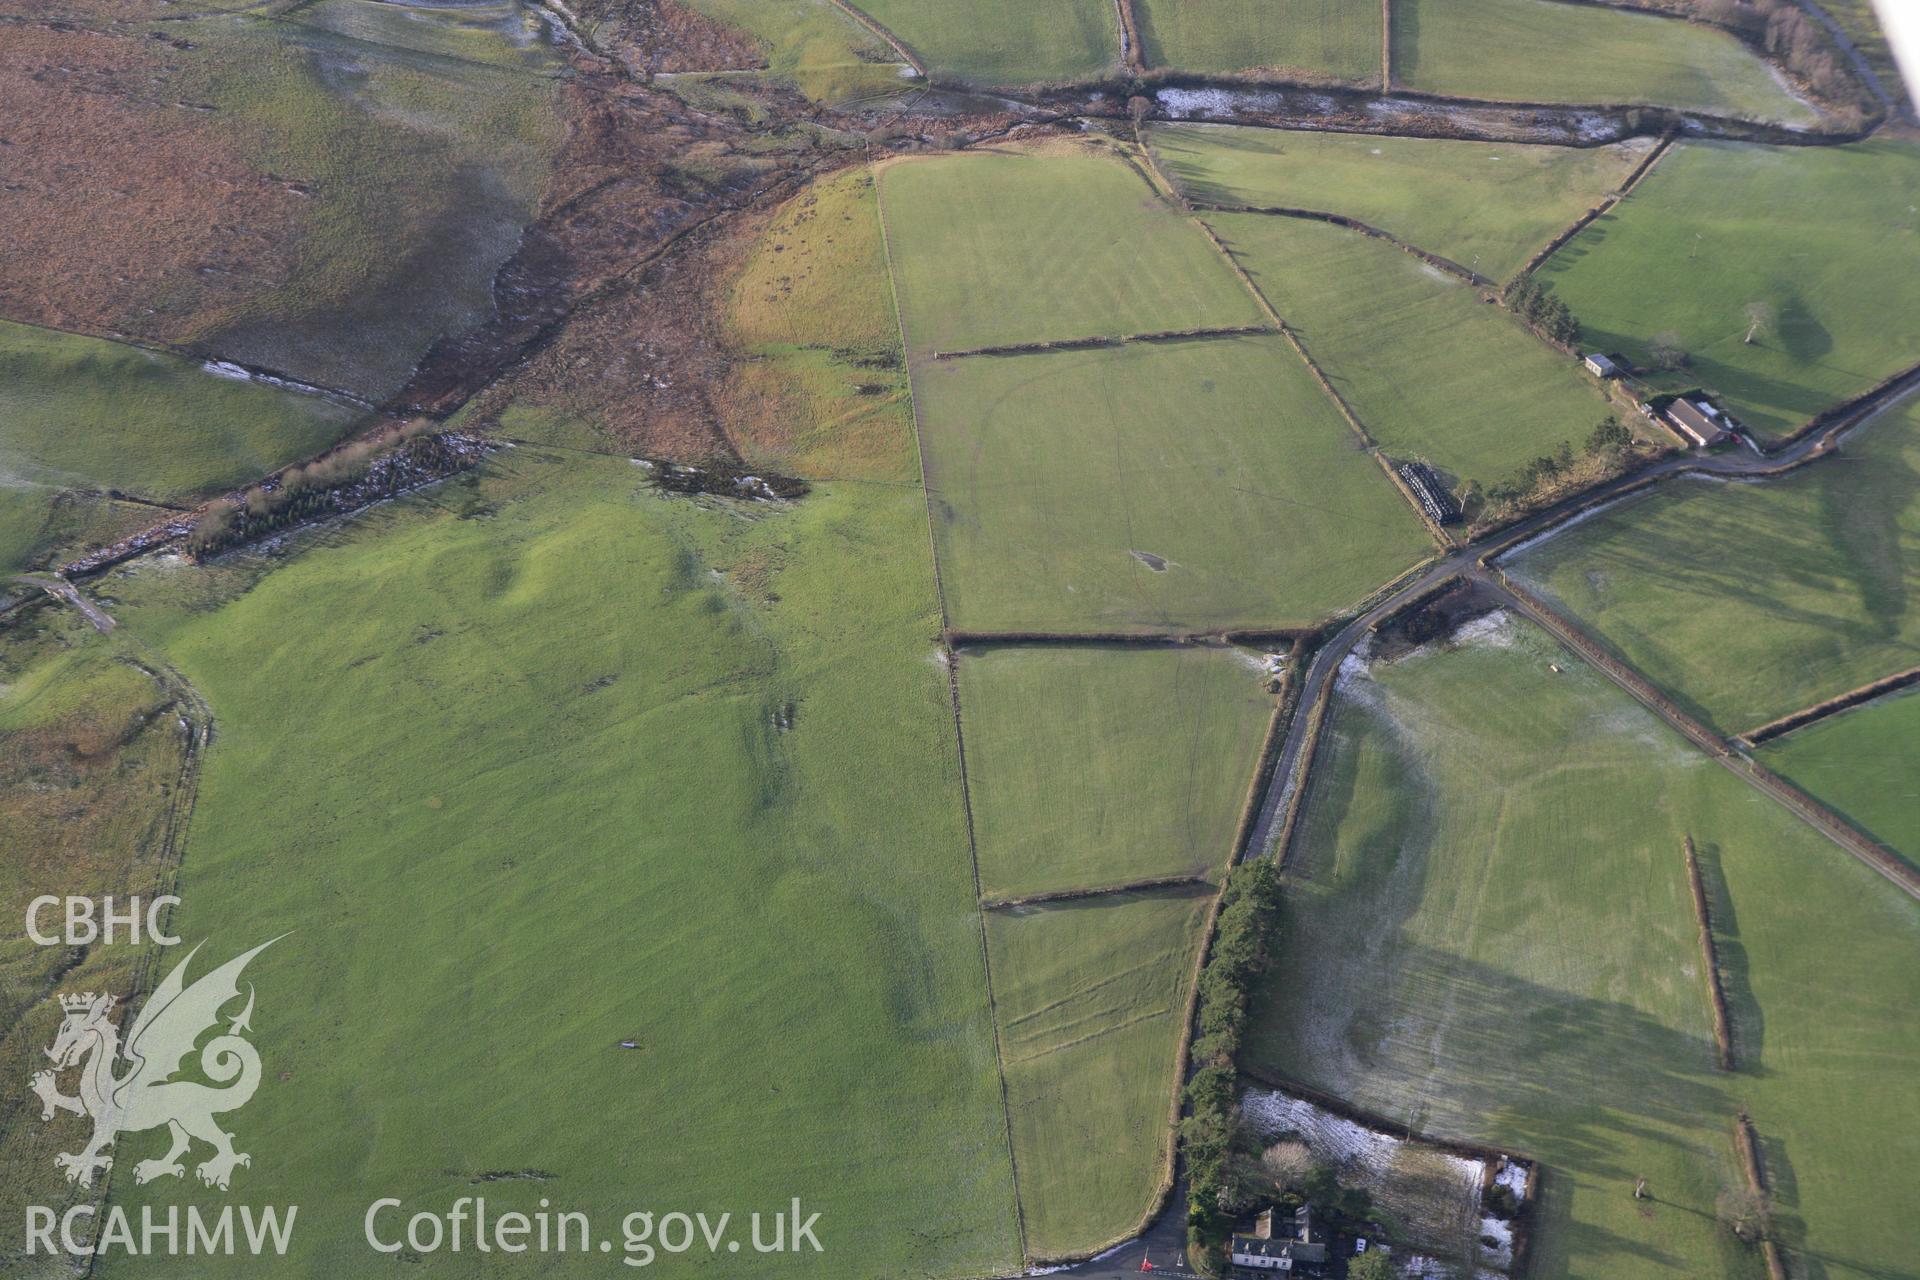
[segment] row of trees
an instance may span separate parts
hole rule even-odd
[[[1515,278],[1503,292],[1503,302],[1532,326],[1553,341],[1568,347],[1577,344],[1581,331],[1580,323],[1563,300],[1545,292],[1536,280],[1530,276]]]
[[[1265,971],[1271,954],[1280,903],[1280,878],[1271,860],[1260,859],[1234,869],[1225,887],[1213,945],[1198,984],[1197,1035],[1190,1052],[1195,1069],[1184,1094],[1190,1111],[1179,1129],[1189,1183],[1189,1234],[1197,1252],[1219,1249],[1231,1227],[1224,1208],[1231,1192],[1230,1162],[1236,1133],[1235,1066],[1255,981]]]
[[[447,474],[466,463],[445,436],[434,434],[436,425],[423,419],[376,438],[355,441],[309,463],[287,469],[275,479],[252,486],[236,497],[215,502],[197,519],[187,539],[188,552],[196,556],[206,556],[338,509],[342,492],[364,486],[371,476],[384,482],[373,487],[390,493],[422,476]],[[366,500],[383,494],[371,492],[360,496]]]
[[[1469,481],[1461,487],[1460,499],[1463,507],[1473,519],[1488,503],[1505,510],[1522,503],[1573,470],[1582,456],[1603,463],[1616,463],[1633,445],[1632,432],[1614,415],[1610,415],[1592,428],[1579,455],[1570,442],[1563,442],[1553,453],[1540,455],[1522,466],[1515,474],[1481,491],[1476,482]]]

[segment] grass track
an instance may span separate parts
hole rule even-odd
[[[1179,631],[1236,626],[1306,625],[1351,604],[1421,559],[1431,548],[1420,524],[1280,337],[1257,336],[927,363],[914,376],[941,565],[952,626],[972,630]],[[1166,562],[1159,571],[1135,551]]]
[[[983,895],[993,898],[1117,884],[1154,877],[1213,872],[1224,863],[1273,705],[1256,668],[1237,651],[1215,648],[1073,649],[1050,647],[962,651],[959,672],[970,787]]]
[[[1214,890],[1203,887],[1106,897],[988,915],[987,927],[1005,1055],[1009,1104],[1029,1250],[1038,1258],[1058,1257],[1112,1243],[1135,1229],[1160,1182],[1168,1139],[1167,1119],[1176,1081],[1175,1059],[1193,956]]]
[[[1262,324],[1256,305],[1202,235],[1117,156],[1066,145],[1039,150],[942,157],[887,165],[879,173],[910,354],[1079,337]]]
[[[883,24],[927,65],[931,75],[982,84],[1010,86],[1096,78],[1115,68],[1119,59],[1117,18],[1109,0],[876,0],[859,0],[857,7]]]
[[[1156,125],[1150,139],[1157,158],[1189,198],[1198,202],[1309,209],[1351,216],[1494,279],[1504,279],[1522,266],[1528,257],[1625,179],[1652,144],[1646,140],[1594,149],[1283,131],[1226,125]]]
[[[1395,457],[1423,456],[1459,482],[1473,480],[1486,487],[1510,475],[1528,460],[1570,442],[1578,451],[1590,430],[1613,410],[1578,365],[1540,342],[1506,312],[1483,302],[1478,289],[1380,240],[1321,222],[1256,214],[1214,214],[1206,218],[1302,341],[1383,450]]]
[[[1620,206],[1585,229],[1539,269],[1538,277],[1581,318],[1591,345],[1623,351],[1644,362],[1654,337],[1673,332],[1693,358],[1679,385],[1705,385],[1722,394],[1736,414],[1764,435],[1778,436],[1920,359],[1920,147],[1892,139],[1841,147],[1779,148],[1688,142],[1675,147]],[[1751,304],[1765,306],[1770,319],[1749,345]]]
[[[1769,121],[1810,125],[1818,116],[1781,87],[1765,63],[1729,34],[1676,19],[1548,0],[1393,0],[1393,73],[1397,86],[1449,95],[1523,101],[1657,104]]]
[[[1914,862],[1920,864],[1920,694],[1910,690],[1883,698],[1795,731],[1760,748],[1759,759]]]
[[[1912,602],[1920,583],[1920,401],[1907,400],[1846,439],[1839,456],[1765,485],[1678,483],[1600,515],[1510,560],[1509,569],[1546,594],[1680,703],[1726,734],[1744,731],[1920,662],[1920,610]]]
[[[1782,1241],[1840,1277],[1899,1274],[1910,1238],[1896,1205],[1913,1199],[1920,1107],[1904,1080],[1920,1045],[1920,1027],[1908,1016],[1920,952],[1920,908],[1681,741],[1592,670],[1570,661],[1538,632],[1510,620],[1461,648],[1431,650],[1347,683],[1336,700],[1295,863],[1282,960],[1257,1009],[1253,1055],[1263,1066],[1433,1132],[1514,1145],[1549,1167],[1533,1276],[1755,1276],[1764,1270],[1714,1222],[1721,1190],[1739,1177],[1727,1124],[1737,1104],[1750,1106],[1777,1182]],[[1689,831],[1701,845],[1710,880],[1741,1074],[1717,1073],[1679,844]],[[1647,1176],[1653,1203],[1632,1200],[1634,1177]]]
[[[1348,0],[1148,0],[1138,0],[1140,35],[1148,66],[1207,72],[1266,71],[1301,77],[1379,84],[1382,36],[1380,7]]]

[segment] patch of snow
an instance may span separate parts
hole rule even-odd
[[[1520,554],[1640,495],[1632,492],[1595,505],[1555,526],[1523,540],[1498,553],[1497,559],[1504,561]]]
[[[1494,1174],[1494,1186],[1502,1186],[1511,1192],[1516,1199],[1526,1196],[1526,1167],[1510,1162],[1500,1166],[1500,1173]]]
[[[1465,622],[1454,631],[1452,638],[1457,644],[1481,644],[1500,649],[1511,649],[1516,641],[1513,616],[1505,609],[1497,609],[1489,613]]]
[[[1171,118],[1184,120],[1209,116],[1279,111],[1283,103],[1283,97],[1277,93],[1215,88],[1199,89],[1171,87],[1158,90],[1154,96]]]
[[[1495,1265],[1504,1267],[1511,1264],[1513,1239],[1511,1224],[1491,1216],[1483,1216],[1480,1224],[1481,1248]],[[1487,1245],[1488,1238],[1497,1241],[1494,1245]]]
[[[1241,1115],[1263,1142],[1295,1134],[1316,1157],[1343,1169],[1358,1170],[1377,1176],[1384,1175],[1392,1166],[1399,1151],[1408,1145],[1407,1141],[1331,1113],[1306,1100],[1277,1091],[1249,1090],[1241,1100]],[[1465,1187],[1478,1187],[1484,1175],[1484,1162],[1447,1154],[1446,1159]]]
[[[1509,1162],[1503,1165],[1494,1178],[1495,1184],[1509,1190],[1518,1201],[1525,1196],[1528,1171],[1524,1166]]]

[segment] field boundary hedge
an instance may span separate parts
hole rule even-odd
[[[1699,938],[1713,1019],[1718,1065],[1721,1070],[1731,1072],[1735,1067],[1728,1009],[1722,984],[1716,944],[1714,940],[1710,908],[1693,839],[1690,833],[1684,837],[1683,850],[1693,905],[1699,928]]]
[[[1733,1125],[1736,1143],[1749,1189],[1756,1198],[1764,1202],[1768,1194],[1764,1173],[1759,1157],[1759,1138],[1747,1111],[1743,1108],[1735,1114]],[[1781,1249],[1769,1231],[1759,1240],[1760,1248],[1768,1270],[1770,1280],[1790,1280]]]
[[[1856,828],[1812,796],[1744,753],[1737,752],[1724,740],[1675,705],[1672,700],[1572,622],[1500,570],[1495,570],[1500,586],[1525,615],[1608,676],[1691,741],[1830,838],[1842,848],[1916,898],[1920,898],[1920,869]]]
[[[1736,736],[1738,740],[1750,747],[1755,747],[1834,714],[1876,699],[1886,694],[1920,683],[1920,665],[1865,684]]]
[[[1193,208],[1211,212],[1253,214],[1294,218],[1324,222],[1381,240],[1439,269],[1478,286],[1490,288],[1498,283],[1452,260],[1418,247],[1383,229],[1341,213],[1282,206],[1250,206],[1195,202]]]
[[[1528,278],[1574,238],[1600,217],[1609,212],[1627,197],[1651,169],[1672,147],[1676,136],[1671,132],[1662,136],[1648,154],[1616,189],[1605,196],[1529,258],[1509,282]]]
[[[1113,335],[1097,335],[1065,339],[994,345],[948,351],[939,349],[930,354],[932,359],[942,361],[965,358],[1002,356],[1118,347],[1136,343],[1149,344],[1198,339],[1261,335],[1275,332],[1270,327],[1259,325],[1205,327]]]
[[[993,978],[985,912],[978,907],[981,885],[976,834],[966,763],[957,656],[950,642],[943,642],[941,649],[954,731],[961,800],[976,905],[975,916],[993,1039],[1018,1246],[1023,1260],[1029,1259],[1029,1246],[1014,1146],[1010,1097],[1006,1081],[1005,1054]],[[947,631],[950,618],[937,548],[934,510],[926,470],[918,396],[914,388],[911,361],[906,361],[910,411],[928,535],[927,548],[943,633]],[[874,202],[903,362],[910,347],[885,211],[884,189],[871,162],[867,167],[874,186]]]
[[[931,80],[925,64],[913,53],[909,47],[880,22],[846,0],[830,0],[833,4],[857,23],[889,46],[924,79]]]
[[[1066,647],[1173,647],[1207,645],[1215,643],[1259,647],[1275,643],[1292,645],[1309,632],[1283,628],[1267,630],[1244,630],[1234,629],[1179,633],[1142,631],[1098,632],[990,631],[950,629],[944,634],[950,648],[1035,647],[1053,646]]]
[[[1108,885],[1047,891],[1026,895],[994,899],[982,899],[979,904],[983,910],[997,911],[1135,892],[1142,892],[1201,884],[1212,884],[1207,873],[1183,874],[1148,878]]]
[[[1137,17],[1133,9],[1132,0],[1114,0],[1118,23],[1122,67],[1131,74],[1140,74],[1146,70],[1145,54],[1138,32]]]

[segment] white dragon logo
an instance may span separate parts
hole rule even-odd
[[[111,995],[61,995],[65,1019],[47,1055],[56,1066],[36,1072],[30,1084],[43,1103],[42,1120],[52,1120],[57,1110],[92,1117],[96,1128],[82,1152],[56,1154],[55,1161],[68,1180],[90,1188],[95,1172],[111,1169],[114,1159],[101,1153],[122,1133],[168,1126],[173,1144],[165,1157],[137,1162],[134,1175],[138,1183],[185,1173],[180,1161],[196,1138],[216,1149],[195,1171],[203,1184],[226,1190],[235,1167],[250,1164],[250,1156],[234,1149],[232,1136],[215,1124],[214,1115],[238,1109],[253,1096],[262,1075],[258,1052],[240,1033],[249,1030],[254,998],[249,984],[245,1009],[199,1050],[199,1070],[220,1087],[173,1078],[205,1032],[219,1024],[221,1009],[239,995],[238,978],[248,962],[278,938],[245,953],[187,986],[184,974],[199,945],[166,975],[134,1019],[124,1049],[110,1014],[118,1001]],[[77,1097],[60,1093],[58,1074],[80,1066]],[[132,1065],[123,1076],[114,1074],[114,1063],[122,1057]]]

